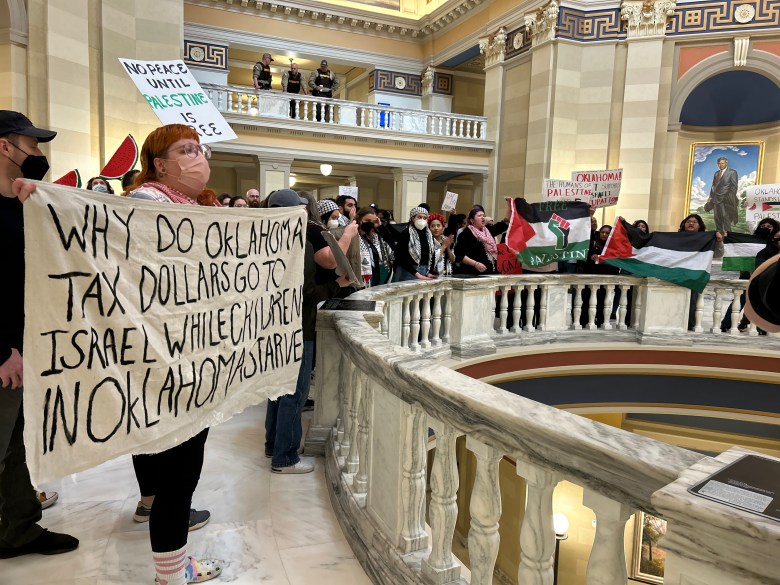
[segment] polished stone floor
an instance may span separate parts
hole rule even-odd
[[[370,585],[370,581],[355,558],[342,533],[329,501],[322,458],[315,459],[316,471],[306,475],[279,475],[270,473],[270,461],[263,456],[263,430],[265,406],[251,408],[226,423],[212,429],[206,447],[206,457],[200,483],[194,497],[193,507],[210,509],[213,518],[205,527],[189,534],[189,552],[195,556],[223,558],[226,562],[224,574],[212,583],[295,585]],[[60,491],[59,503],[44,512],[43,527],[72,534],[82,540],[79,550],[66,554],[48,557],[36,555],[0,561],[0,585],[73,585],[154,584],[154,576],[147,525],[134,523],[132,517],[139,494],[129,457],[122,458],[43,487]]]

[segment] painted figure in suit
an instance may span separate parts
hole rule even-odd
[[[727,158],[721,157],[717,159],[718,169],[714,175],[710,195],[705,205],[705,211],[713,210],[716,231],[725,234],[731,230],[732,226],[738,222],[738,209],[739,203],[737,195],[738,183],[738,176],[736,170],[729,168]]]

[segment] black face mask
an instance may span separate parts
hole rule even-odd
[[[375,226],[373,222],[367,221],[361,223],[360,228],[365,234],[371,233],[371,231],[375,229]]]
[[[16,145],[9,141],[9,143],[22,152],[27,155],[21,165],[16,164],[20,167],[23,177],[32,180],[42,180],[50,169],[47,158],[43,155],[31,155]]]

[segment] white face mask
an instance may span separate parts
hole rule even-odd
[[[328,229],[334,229],[339,227],[340,225],[338,220],[336,219],[337,220],[330,219],[332,220],[328,220],[327,225]]]
[[[100,183],[95,183],[94,185],[93,183],[91,190],[94,192],[108,193],[108,189],[107,188],[104,184]]]
[[[415,228],[419,230],[423,230],[427,225],[427,221],[424,219],[415,219],[414,224]]]

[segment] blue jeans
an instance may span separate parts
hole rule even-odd
[[[300,461],[298,453],[302,435],[301,412],[309,394],[310,382],[314,353],[315,341],[303,341],[303,354],[294,394],[284,395],[274,401],[268,401],[265,425],[266,431],[265,450],[266,454],[272,454],[272,467],[277,468],[293,466]]]

